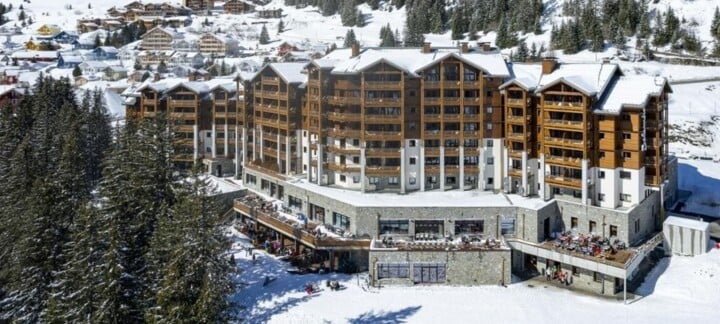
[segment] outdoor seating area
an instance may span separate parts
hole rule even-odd
[[[605,260],[617,263],[623,264],[632,257],[633,251],[628,249],[627,244],[617,239],[604,237],[596,235],[573,234],[572,232],[558,233],[555,239],[545,242],[544,246],[553,250],[586,258],[596,261],[601,260]]]
[[[504,241],[493,238],[484,238],[478,235],[469,236],[465,235],[455,239],[450,238],[438,239],[431,239],[427,236],[423,235],[417,236],[423,239],[409,241],[401,239],[396,240],[391,237],[383,237],[382,240],[375,240],[372,248],[385,249],[395,249],[408,251],[413,250],[489,250],[508,248]]]

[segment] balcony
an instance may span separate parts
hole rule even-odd
[[[479,132],[476,130],[464,130],[463,133],[464,136],[467,137],[474,137],[478,136]]]
[[[402,139],[402,133],[399,131],[366,131],[365,134],[365,139],[368,140],[398,140]]]
[[[442,115],[441,119],[444,121],[455,121],[459,120],[461,115],[459,114],[452,114],[446,113]]]
[[[465,175],[471,175],[479,173],[479,169],[478,165],[465,165],[464,167]]]
[[[437,147],[426,147],[424,152],[425,156],[440,156],[440,149]]]
[[[443,133],[445,137],[452,137],[457,136],[462,132],[459,130],[444,130]]]
[[[336,96],[332,96],[327,99],[327,102],[331,105],[339,105],[341,106],[346,105],[360,105],[361,103],[361,98],[359,97],[350,97]]]
[[[329,130],[328,135],[334,138],[352,138],[356,139],[360,138],[361,134],[360,130],[350,129],[333,129]]]
[[[507,105],[510,106],[518,106],[525,107],[525,100],[524,100],[521,98],[507,98]]]
[[[398,81],[365,81],[364,86],[366,91],[367,90],[379,90],[396,89],[400,89],[402,86],[402,82]]]
[[[511,177],[516,177],[521,178],[522,176],[522,171],[523,170],[519,169],[512,168],[508,170],[508,175]]]
[[[398,148],[366,148],[366,157],[400,157],[400,149]]]
[[[531,135],[530,133],[514,132],[507,134],[507,138],[513,140],[524,141],[522,142],[529,140]]]
[[[173,119],[196,119],[196,113],[192,112],[171,112],[170,114],[170,118]]]
[[[523,150],[515,149],[511,149],[507,151],[509,152],[508,153],[509,157],[514,158],[522,159],[522,154]]]
[[[439,114],[424,114],[422,117],[424,122],[437,122],[441,121],[441,115]]]
[[[327,151],[333,154],[344,155],[350,155],[359,156],[360,154],[360,148],[351,148],[332,145],[328,145],[327,147]]]
[[[336,111],[334,112],[328,112],[327,115],[328,119],[332,121],[343,122],[360,122],[362,117],[360,113],[348,112],[340,112]]]
[[[458,156],[459,154],[459,148],[457,147],[445,147],[444,152],[445,156]]]
[[[348,165],[338,163],[330,162],[328,163],[327,164],[327,168],[332,171],[336,172],[347,173],[357,173],[361,172],[361,166],[357,165],[348,166]]]
[[[543,105],[547,107],[558,108],[571,108],[573,109],[582,108],[583,106],[582,102],[575,102],[559,101],[555,101],[545,100],[544,102],[543,100]]]
[[[186,99],[170,99],[169,101],[168,99],[168,104],[172,106],[173,106],[194,107],[198,105],[199,102],[193,99],[190,100]]]
[[[460,105],[462,102],[463,97],[443,97],[443,103],[447,105],[447,104],[456,105]],[[472,101],[469,99],[468,97],[468,101]]]
[[[441,81],[432,81],[424,80],[423,83],[423,87],[427,89],[439,89],[441,86]]]
[[[561,176],[553,175],[546,175],[545,178],[546,183],[559,186],[578,189],[581,187],[581,179]]]
[[[647,156],[645,158],[645,164],[648,165],[655,165],[658,161],[659,160],[655,157]]]
[[[382,114],[366,114],[365,117],[366,122],[373,123],[399,123],[401,122],[400,115]]]
[[[544,125],[549,127],[568,128],[572,129],[583,130],[583,123],[582,121],[578,121],[558,119],[545,119],[544,121]]]
[[[279,82],[279,78],[277,77],[268,77],[264,76],[262,77],[261,78],[261,82],[264,84],[278,84]]]
[[[367,166],[365,171],[366,175],[399,175],[400,173],[400,166]]]
[[[387,98],[365,98],[365,105],[368,106],[399,106],[401,103],[401,99],[399,98],[385,97]]]
[[[255,97],[259,98],[263,98],[279,100],[280,98],[281,93],[278,91],[273,91],[264,90],[260,91],[255,91]],[[284,96],[287,96],[287,93],[283,93]]]
[[[442,98],[440,97],[423,97],[423,100],[425,104],[440,104],[442,100]]]
[[[544,137],[544,143],[548,145],[552,145],[567,146],[577,148],[585,148],[584,145],[584,140],[567,139],[552,137]]]
[[[262,150],[263,155],[275,157],[278,157],[278,150],[275,148],[265,146],[267,147],[263,147]]]
[[[442,134],[440,130],[424,130],[423,133],[423,138],[428,139],[437,139],[441,138]]]
[[[549,164],[556,164],[571,167],[580,168],[581,166],[582,159],[578,157],[574,158],[572,157],[562,156],[550,155],[546,155],[546,157],[545,162]]]

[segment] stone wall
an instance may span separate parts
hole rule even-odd
[[[374,285],[413,285],[413,267],[415,263],[444,263],[446,267],[446,282],[437,284],[465,286],[482,285],[497,285],[501,283],[509,284],[511,279],[511,256],[510,249],[500,249],[496,250],[458,251],[384,251],[370,250],[370,273]],[[405,263],[410,265],[409,278],[405,279],[377,279],[377,263]]]
[[[571,283],[568,287],[569,289],[585,291],[590,293],[609,296],[613,296],[618,292],[622,291],[623,280],[619,280],[619,285],[615,285],[615,278],[607,275],[597,274],[593,271],[565,264],[560,264],[560,267],[563,272],[571,274]],[[541,273],[544,279],[544,271],[548,265],[552,268],[555,263],[551,260],[539,257],[537,260],[537,271]]]

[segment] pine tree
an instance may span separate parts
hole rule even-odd
[[[387,25],[381,28],[380,35],[381,40],[380,47],[395,47],[396,45],[396,40],[393,32],[389,24],[389,22]]]
[[[99,34],[96,34],[94,41],[93,49],[94,48],[96,48],[102,46],[102,42],[100,38]]]
[[[284,23],[281,19],[278,24],[277,31],[278,34],[282,33],[284,30]]]
[[[357,25],[357,17],[355,5],[353,0],[345,0],[342,7],[340,16],[343,26],[353,26]]]
[[[265,25],[263,25],[261,31],[259,38],[259,43],[264,45],[269,43],[270,41],[269,35],[267,29]]]
[[[160,73],[167,73],[168,69],[167,65],[164,60],[161,60],[157,67],[157,72]]]
[[[717,39],[715,40],[720,40],[720,8],[716,7],[715,10],[712,22],[711,21],[710,31],[711,35]]]
[[[517,46],[518,46],[517,52],[515,57],[515,61],[522,62],[524,62],[528,60],[529,56],[529,52],[525,40],[521,40],[518,44]]]
[[[81,76],[82,74],[82,70],[78,67],[80,66],[75,66],[75,67],[72,72],[72,75],[75,77]]]
[[[159,278],[156,299],[158,307],[151,310],[146,316],[147,321],[165,322],[172,323],[182,321],[197,323],[227,322],[228,318],[229,304],[227,297],[233,290],[230,276],[233,266],[224,252],[228,242],[220,226],[222,211],[216,200],[211,196],[212,189],[206,179],[201,177],[195,172],[192,177],[181,183],[175,190],[178,194],[178,202],[170,209],[170,217],[161,220],[158,226],[157,234],[153,238],[153,255],[165,257],[158,270]]]
[[[349,29],[346,34],[343,46],[347,48],[352,46],[352,45],[357,43],[356,37],[354,32],[353,29]]]

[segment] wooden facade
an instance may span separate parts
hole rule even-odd
[[[200,53],[206,56],[210,56],[221,57],[225,56],[227,49],[226,41],[217,36],[209,33],[206,33],[201,36],[198,43]]]
[[[156,27],[141,36],[142,40],[141,45],[141,49],[146,50],[152,50],[161,51],[172,50],[172,42],[174,38],[173,32],[167,30],[159,27]]]
[[[230,14],[242,14],[254,11],[255,5],[246,2],[241,0],[230,0],[225,2],[223,6],[223,12]]]

